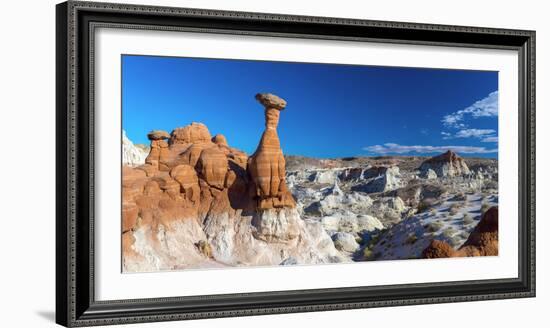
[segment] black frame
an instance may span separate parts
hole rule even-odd
[[[535,297],[535,32],[531,31],[332,18],[265,14],[73,1],[57,4],[56,41],[56,217],[56,322],[65,326],[82,326],[206,318],[329,310],[526,297]],[[416,45],[436,45],[516,50],[519,55],[519,225],[519,278],[488,280],[306,290],[149,299],[137,299],[110,301],[95,301],[94,296],[94,215],[93,210],[94,188],[93,171],[94,142],[93,65],[93,40],[95,27],[108,27],[142,29],[175,30],[286,37],[397,43]]]

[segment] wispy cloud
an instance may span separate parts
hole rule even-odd
[[[489,137],[484,138],[480,141],[485,142],[498,142],[498,137],[496,136],[491,136]]]
[[[442,153],[448,150],[451,150],[458,153],[473,154],[479,154],[494,153],[498,152],[498,149],[488,149],[484,147],[464,146],[458,146],[454,145],[444,146],[418,145],[401,145],[394,143],[386,143],[384,144],[365,147],[364,150],[377,154],[393,154],[422,153]]]
[[[457,132],[455,135],[456,138],[470,138],[472,137],[477,138],[481,138],[485,137],[492,136],[496,131],[492,129],[465,129]]]
[[[458,131],[454,134],[449,132],[443,131],[441,133],[443,139],[446,140],[458,138],[476,138],[485,140],[490,138],[494,138],[495,142],[499,141],[495,134],[497,132],[492,129],[464,129]]]
[[[466,108],[444,116],[442,120],[443,124],[447,127],[462,129],[466,128],[468,126],[464,123],[464,119],[469,116],[474,118],[485,117],[493,117],[498,115],[498,91],[494,91],[484,98],[475,102],[475,103]]]

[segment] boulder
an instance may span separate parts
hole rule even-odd
[[[433,179],[437,179],[438,176],[437,175],[435,171],[430,168],[428,168],[428,169],[421,173],[421,177],[429,180]]]
[[[351,253],[356,251],[359,247],[359,245],[356,240],[353,234],[344,232],[338,232],[332,236],[333,241],[336,249],[342,251]]]

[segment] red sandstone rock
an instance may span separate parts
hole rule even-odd
[[[182,128],[177,128],[172,131],[170,139],[170,144],[194,143],[211,142],[212,138],[207,128],[204,124],[194,122],[189,125]]]
[[[439,258],[456,257],[456,251],[452,247],[452,246],[447,243],[443,241],[433,240],[427,248],[423,250],[422,254],[422,258]]]
[[[181,188],[180,189],[185,198],[193,202],[194,203],[198,201],[200,196],[200,190],[198,182],[198,178],[197,174],[195,170],[192,166],[183,164],[177,166],[173,168],[170,172],[171,177],[179,183]]]
[[[217,134],[212,138],[212,142],[219,146],[228,146],[227,140],[226,140],[225,136],[221,134]]]
[[[294,207],[295,202],[287,188],[285,180],[285,163],[276,130],[280,111],[287,105],[285,101],[273,95],[257,95],[258,100],[265,105],[266,128],[254,157],[249,159],[246,153],[238,149],[230,147],[225,137],[219,134],[212,138],[205,124],[197,123],[174,129],[170,135],[163,131],[152,131],[147,135],[151,142],[151,148],[144,165],[135,168],[123,167],[122,178],[122,222],[124,259],[138,256],[131,247],[135,241],[131,231],[142,228],[150,231],[153,242],[162,242],[157,239],[162,229],[170,229],[171,223],[187,219],[195,219],[201,222],[209,215],[226,214],[232,217],[238,217],[240,211],[252,212],[271,208]]]
[[[466,254],[466,256],[498,256],[498,207],[492,207],[484,213],[482,218],[469,237],[463,245],[458,250]]]
[[[225,184],[225,177],[227,173],[228,169],[228,161],[226,156],[223,152],[216,148],[209,148],[202,151],[200,155],[199,159],[197,163],[197,170],[200,176],[211,186],[218,189],[223,189]]]
[[[295,202],[286,185],[285,178],[285,160],[281,149],[278,135],[276,130],[279,120],[280,111],[286,106],[286,101],[272,94],[259,94],[255,97],[261,104],[265,106],[265,129],[257,149],[248,162],[248,169],[253,182],[254,182],[258,201],[257,207],[260,209],[265,209],[285,207],[295,207]]]

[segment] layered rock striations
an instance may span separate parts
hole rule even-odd
[[[295,207],[295,202],[286,185],[286,178],[285,161],[277,132],[277,128],[279,121],[280,112],[286,107],[286,101],[273,94],[257,94],[256,99],[264,106],[265,120],[265,128],[256,151],[250,158],[248,162],[248,170],[255,188],[255,193],[258,209],[266,209],[290,207]]]
[[[193,123],[187,126],[174,129],[170,134],[164,131],[152,131],[147,135],[152,145],[143,165],[135,167],[123,166],[123,202],[122,219],[123,269],[128,272],[168,270],[186,268],[250,265],[273,265],[295,263],[325,263],[345,261],[320,223],[301,218],[292,195],[286,184],[285,161],[276,129],[278,124],[280,112],[287,104],[284,100],[272,94],[259,94],[255,97],[265,108],[265,129],[256,151],[250,158],[243,152],[230,146],[225,137],[219,134],[212,137],[207,127],[201,123]]]

